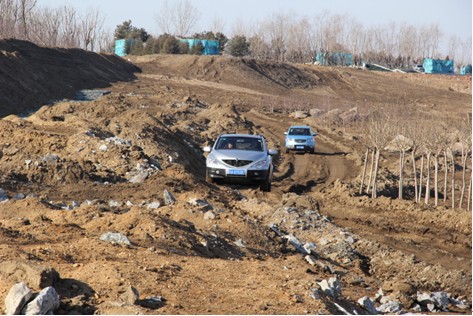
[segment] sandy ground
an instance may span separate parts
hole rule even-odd
[[[347,126],[321,125],[313,117],[297,118],[290,114],[301,107],[346,110],[357,106],[360,111],[383,105],[408,106],[419,113],[442,117],[462,117],[471,112],[471,77],[437,76],[370,72],[356,69],[265,63],[225,57],[163,56],[129,57],[141,71],[129,65],[120,69],[130,69],[114,79],[104,71],[81,74],[76,83],[78,88],[89,88],[86,77],[100,75],[109,93],[93,101],[63,101],[41,107],[28,116],[9,115],[0,120],[0,186],[10,198],[0,204],[0,260],[11,264],[48,267],[57,271],[61,277],[53,283],[61,298],[60,314],[341,314],[340,306],[360,314],[369,313],[355,302],[363,296],[375,297],[380,289],[402,303],[406,312],[414,305],[417,292],[444,291],[469,303],[466,311],[450,305],[450,312],[471,313],[471,211],[443,206],[436,208],[386,196],[375,199],[357,193],[365,148],[358,136],[348,131]],[[280,153],[275,159],[275,173],[271,192],[261,192],[256,185],[236,183],[209,184],[205,182],[205,157],[201,149],[223,133],[242,132],[263,134],[271,147],[277,148]],[[310,125],[319,132],[315,154],[284,154],[284,132],[291,124]],[[310,265],[296,249],[269,228],[273,224],[302,241],[315,243],[314,255],[320,265]],[[10,273],[0,267],[0,298],[4,298],[13,284],[25,278],[25,272]],[[318,282],[334,276],[341,282],[342,295],[336,298],[320,295]],[[99,239],[107,231],[126,235],[131,245],[112,244]],[[131,305],[126,298],[130,285],[139,291],[139,301]],[[60,87],[60,73],[55,73],[58,89],[55,99],[64,99],[69,92]],[[385,153],[382,166],[396,165],[397,155]],[[14,57],[4,53],[4,58],[27,58],[18,45]],[[381,178],[386,188],[391,174],[384,167]],[[162,297],[162,303],[150,307],[150,297]],[[38,95],[38,103],[29,105],[33,110],[44,101],[45,95]],[[165,191],[170,192],[176,200],[166,204]],[[13,106],[4,101],[1,111],[6,112]],[[107,60],[101,67],[113,69],[114,63]],[[29,286],[37,292],[40,287],[31,281]]]

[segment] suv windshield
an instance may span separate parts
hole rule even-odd
[[[297,136],[295,135],[304,136],[310,136],[310,130],[307,128],[291,128],[289,131],[288,135]]]
[[[243,150],[259,151],[263,151],[263,147],[262,140],[257,138],[251,137],[240,137],[233,136],[229,137],[220,137],[217,143],[216,148],[218,150],[230,149]]]

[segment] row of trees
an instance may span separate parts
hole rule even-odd
[[[234,23],[229,34],[227,53],[237,56],[247,56],[284,62],[311,62],[316,52],[345,52],[353,54],[356,63],[366,62],[377,63],[392,67],[409,67],[414,63],[422,61],[424,57],[443,58],[448,55],[458,68],[471,62],[472,48],[471,38],[463,40],[455,36],[448,39],[448,52],[442,52],[439,47],[443,37],[442,30],[435,24],[417,27],[405,23],[397,24],[393,22],[377,27],[367,28],[348,15],[333,15],[326,12],[313,17],[301,17],[287,13],[275,13],[261,21],[246,24],[241,21]],[[55,8],[39,7],[36,0],[0,0],[0,38],[15,38],[28,40],[43,46],[75,47],[96,51],[111,51],[113,47],[113,39],[124,38],[115,32],[114,36],[104,29],[104,17],[96,10],[89,10],[82,16],[70,5]],[[163,35],[177,39],[190,36],[200,17],[200,11],[188,0],[174,2],[163,1],[155,20]],[[208,31],[199,34],[213,33],[215,37],[227,38],[223,33],[224,25],[218,17],[213,21],[209,22]],[[153,38],[143,29],[134,28],[143,43]]]
[[[15,38],[30,41],[42,46],[53,47],[76,48],[80,48],[93,51],[101,51],[110,50],[112,38],[104,29],[104,17],[96,10],[89,10],[83,15],[79,14],[72,6],[67,5],[55,8],[43,7],[39,7],[36,0],[0,0],[0,38]]]
[[[399,161],[397,174],[398,186],[397,198],[402,199],[409,198],[419,204],[422,200],[427,205],[433,197],[435,207],[439,205],[439,200],[443,199],[444,205],[450,204],[451,208],[463,208],[467,200],[466,209],[470,209],[471,191],[471,169],[469,175],[470,181],[467,185],[468,158],[471,157],[472,127],[471,115],[461,123],[459,128],[455,128],[453,124],[448,124],[444,122],[432,122],[424,126],[404,121],[396,121],[387,115],[370,116],[366,137],[364,139],[367,149],[365,154],[359,191],[360,194],[367,194],[374,198],[378,197],[378,174],[380,157],[388,148],[399,153]],[[410,153],[411,165],[410,173],[406,168],[406,156]],[[410,180],[409,192],[404,191],[407,180]],[[468,185],[468,197],[464,197]],[[460,185],[455,181],[461,177]],[[443,181],[440,175],[443,171]],[[369,169],[367,176],[368,161]]]

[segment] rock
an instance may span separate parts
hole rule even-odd
[[[99,150],[103,151],[107,151],[108,150],[108,146],[104,144],[102,144],[99,148]]]
[[[154,297],[148,297],[140,301],[139,304],[140,306],[151,309],[156,309],[162,307],[164,304],[164,299],[160,296],[156,296]]]
[[[216,214],[212,211],[207,211],[204,215],[204,219],[207,220],[212,220],[216,218]]]
[[[25,315],[44,315],[51,314],[58,308],[60,304],[60,300],[58,295],[56,291],[53,287],[46,287],[38,293],[35,299],[26,305],[22,312]]]
[[[7,193],[4,189],[0,188],[0,202],[5,201],[9,199]]]
[[[161,205],[162,204],[158,201],[155,201],[150,203],[147,206],[148,209],[156,209],[160,207]]]
[[[0,265],[0,274],[2,277],[15,283],[24,281],[27,285],[34,289],[39,289],[54,285],[54,284],[59,278],[59,273],[52,268],[44,266],[34,264],[30,263],[26,263],[15,261],[3,261]]]
[[[23,281],[12,286],[5,299],[5,311],[6,315],[18,315],[21,311],[27,302],[29,301],[33,294],[31,290],[30,290]]]
[[[242,239],[239,239],[233,243],[239,247],[244,248],[246,247]]]
[[[302,111],[294,111],[296,112],[292,112],[289,116],[296,119],[303,119],[308,117],[310,115],[306,112]]]
[[[326,280],[321,280],[323,281],[317,283],[320,287],[323,293],[334,298],[336,298],[341,295],[341,285],[337,277],[331,277],[328,281]]]
[[[101,235],[100,240],[112,243],[113,244],[118,244],[131,245],[131,244],[128,238],[124,235],[119,233],[108,232]]]
[[[149,172],[145,170],[141,170],[143,171],[137,171],[129,180],[130,183],[141,183],[145,181],[148,177],[149,176]]]
[[[168,190],[164,190],[164,197],[165,205],[173,205],[175,202],[176,201],[174,197]]]
[[[285,237],[291,245],[293,245],[296,249],[297,250],[303,254],[306,255],[310,254],[303,246],[301,243],[294,235],[290,234],[291,235],[286,235]]]
[[[20,200],[25,199],[26,196],[22,193],[17,193],[11,197],[15,200]]]
[[[376,308],[377,311],[381,313],[386,313],[390,314],[399,313],[402,311],[402,307],[400,303],[398,302],[392,301],[388,301],[390,302],[385,303]]]
[[[372,315],[376,315],[377,313],[377,311],[373,301],[367,296],[364,296],[357,301],[359,305],[363,307],[366,310]]]
[[[431,296],[433,300],[436,307],[442,310],[447,310],[450,300],[448,294],[444,292],[440,291],[441,292],[433,292]]]
[[[310,254],[314,252],[315,253],[316,246],[315,243],[311,242],[307,243],[306,242],[303,246],[303,248],[308,252],[306,253]]]
[[[130,305],[134,305],[138,303],[139,299],[139,293],[137,289],[132,286],[128,286],[126,290],[120,297],[122,301],[126,304]]]
[[[313,266],[316,265],[316,261],[317,262],[315,258],[316,257],[314,257],[310,255],[306,255],[305,258],[306,261]]]
[[[110,207],[119,207],[123,204],[121,202],[114,200],[110,200],[108,204],[109,204]]]

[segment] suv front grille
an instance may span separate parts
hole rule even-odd
[[[295,139],[295,142],[298,143],[304,143],[307,141],[304,139]]]
[[[231,159],[227,159],[225,160],[221,160],[226,164],[231,166],[238,167],[245,166],[253,162],[250,160],[239,160]]]

